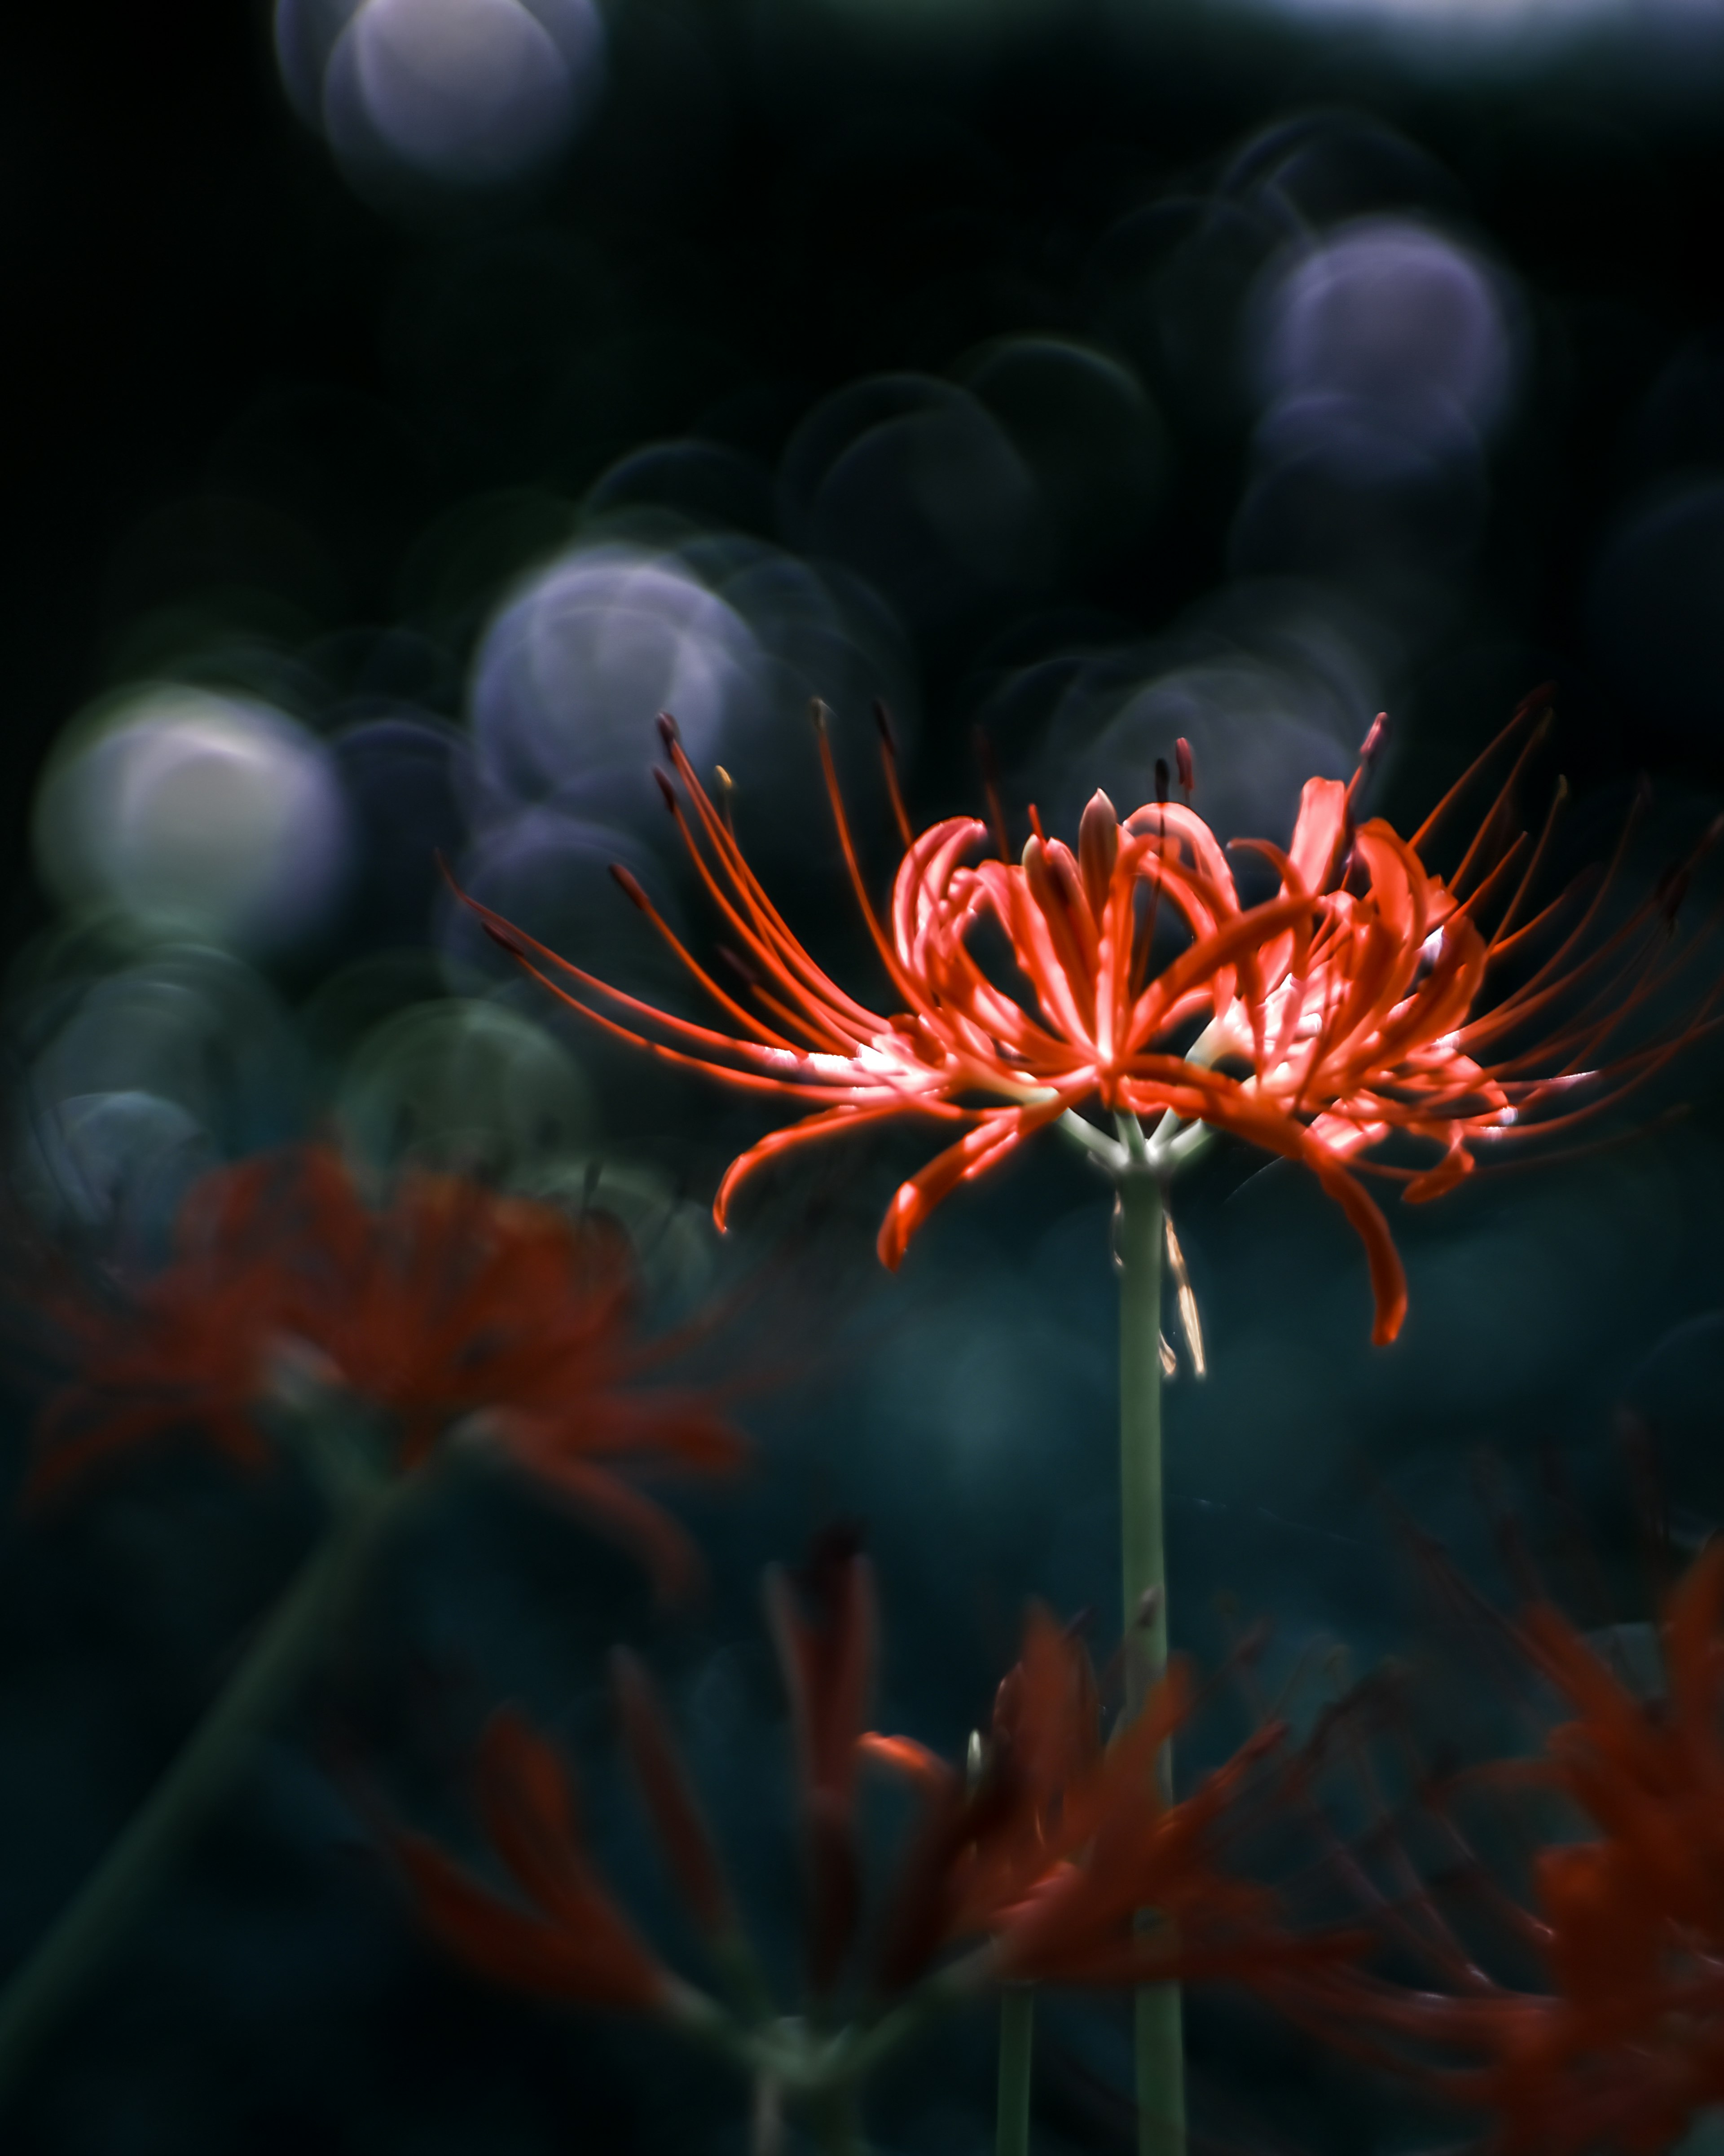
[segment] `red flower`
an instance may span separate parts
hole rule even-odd
[[[1534,1608],[1521,1625],[1535,1662],[1578,1712],[1549,1737],[1544,1774],[1600,1831],[1598,1839],[1541,1851],[1535,1870],[1535,1893],[1553,1992],[1477,2079],[1478,2097],[1503,2115],[1505,2146],[1517,2150],[1586,2148],[1600,2132],[1601,2112],[1619,2145],[1635,2152],[1660,2150],[1680,2136],[1694,2109],[1724,2097],[1724,1543],[1711,1543],[1672,1594],[1661,1630],[1666,1690],[1650,1702],[1634,1694],[1551,1605]]]
[[[971,1783],[911,1741],[865,1732],[876,1626],[871,1571],[848,1534],[823,1537],[800,1576],[770,1575],[767,1601],[789,1695],[808,1893],[808,1989],[826,2010],[806,2025],[821,2027],[857,1932],[861,1897],[854,1817],[858,1763],[870,1756],[910,1774],[923,1791],[922,1815],[900,1865],[872,1988],[885,2000],[902,1996],[936,1972],[947,1997],[1019,1979],[1115,1986],[1181,1978],[1235,1979],[1272,1994],[1297,1971],[1330,1969],[1359,1949],[1357,1936],[1300,1936],[1270,1892],[1228,1873],[1220,1845],[1279,1731],[1268,1729],[1181,1804],[1164,1804],[1156,1787],[1155,1757],[1186,1712],[1188,1685],[1176,1670],[1133,1723],[1104,1747],[1095,1680],[1083,1649],[1040,1610],[1030,1615],[1023,1661],[1001,1686],[983,1770]],[[525,1989],[696,2015],[700,1994],[641,1976],[641,1951],[593,1876],[555,1758],[510,1715],[494,1722],[480,1760],[480,1804],[490,1838],[532,1907],[530,1914],[411,1836],[400,1845],[434,1930],[485,1974]],[[624,1735],[649,1818],[672,1874],[727,1981],[740,1978],[749,2014],[781,2031],[754,1974],[731,1892],[644,1670],[622,1655],[613,1666]],[[1167,1921],[1146,1933],[1137,1921],[1147,1907]],[[524,1856],[523,1820],[534,1823],[529,1856]]]
[[[642,1384],[658,1354],[638,1329],[639,1284],[624,1238],[602,1215],[576,1221],[552,1207],[504,1196],[453,1176],[409,1170],[398,1178],[382,1209],[366,1206],[338,1154],[309,1145],[212,1172],[187,1194],[169,1262],[106,1302],[62,1293],[50,1302],[80,1365],[42,1412],[33,1491],[44,1495],[101,1457],[191,1425],[246,1466],[269,1458],[255,1414],[292,1370],[350,1394],[391,1426],[395,1467],[409,1471],[457,1424],[490,1439],[507,1455],[638,1548],[667,1587],[686,1578],[692,1553],[667,1516],[616,1472],[616,1462],[716,1471],[736,1461],[741,1440],[695,1388]]]
[[[1414,1991],[1362,1977],[1343,1979],[1326,1999],[1332,2027],[1381,2030],[1412,2050],[1388,2056],[1439,2092],[1489,2115],[1496,2156],[1656,2156],[1680,2138],[1697,2109],[1724,2100],[1724,1543],[1712,1543],[1670,1599],[1661,1631],[1666,1689],[1653,1699],[1633,1692],[1552,1606],[1535,1606],[1519,1627],[1534,1665],[1578,1712],[1550,1735],[1543,1759],[1496,1767],[1489,1784],[1559,1792],[1596,1831],[1593,1838],[1544,1845],[1533,1858],[1531,1907],[1486,1885],[1488,1902],[1546,1972],[1546,1989],[1507,1988],[1485,1971],[1426,1897],[1396,1929],[1400,1945],[1435,1953],[1444,1988]],[[1455,1849],[1470,1871],[1477,1863],[1455,1832]]]
[[[532,1907],[526,1910],[493,1895],[423,1836],[400,1835],[394,1845],[432,1931],[480,1973],[525,1990],[629,2010],[664,2011],[675,2008],[680,1987],[637,1935],[594,1875],[582,1848],[571,1780],[561,1759],[518,1716],[503,1712],[491,1718],[481,1743],[478,1771],[479,1801],[488,1836]]]
[[[1269,1890],[1229,1874],[1220,1861],[1220,1837],[1255,1773],[1285,1733],[1268,1726],[1183,1801],[1166,1802],[1157,1784],[1157,1757],[1189,1712],[1190,1682],[1182,1663],[1172,1664],[1136,1718],[1103,1745],[1096,1682],[1082,1645],[1038,1608],[1027,1624],[1023,1660],[1001,1686],[979,1771],[967,1778],[905,1738],[869,1737],[865,1745],[876,1758],[912,1774],[925,1787],[925,1814],[916,1847],[901,1879],[885,1954],[889,1981],[900,1983],[954,1943],[991,1938],[991,1971],[998,1980],[1107,1985],[1226,1979],[1273,1990],[1296,1968],[1332,1965],[1357,1953],[1357,1934],[1300,1935]],[[1145,1910],[1162,1921],[1144,1929]]]
[[[1169,1166],[1212,1128],[1309,1166],[1362,1237],[1371,1265],[1378,1341],[1393,1338],[1405,1312],[1405,1281],[1385,1220],[1350,1171],[1362,1153],[1398,1132],[1439,1147],[1439,1161],[1423,1173],[1396,1168],[1414,1200],[1438,1195],[1472,1169],[1475,1149],[1568,1124],[1641,1081],[1691,1037],[1705,1015],[1609,1065],[1598,1056],[1670,970],[1664,942],[1677,887],[1666,886],[1613,934],[1598,935],[1601,891],[1526,980],[1491,1002],[1491,971],[1540,934],[1556,937],[1573,894],[1521,921],[1549,838],[1506,839],[1507,803],[1537,738],[1540,691],[1501,737],[1522,742],[1507,782],[1448,880],[1428,870],[1419,850],[1461,788],[1456,787],[1409,842],[1379,819],[1356,825],[1353,811],[1378,728],[1352,783],[1309,781],[1290,850],[1247,839],[1280,876],[1277,896],[1245,907],[1216,836],[1189,806],[1161,800],[1123,819],[1099,792],[1084,812],[1075,853],[1035,826],[1020,860],[971,860],[989,827],[961,816],[913,835],[892,787],[906,846],[886,921],[877,916],[862,880],[823,724],[819,743],[841,845],[871,937],[900,1009],[886,1017],[856,1002],[824,973],[779,916],[685,756],[671,721],[660,723],[684,798],[660,775],[667,802],[752,984],[751,1008],[697,964],[625,870],[613,870],[729,1023],[729,1030],[675,1017],[610,987],[475,904],[486,930],[536,978],[615,1036],[744,1089],[812,1104],[815,1113],[767,1137],[731,1164],[716,1199],[719,1224],[741,1181],[777,1153],[829,1135],[910,1114],[959,1127],[962,1134],[897,1193],[880,1234],[880,1256],[893,1268],[935,1204],[1060,1120],[1118,1171],[1131,1156],[1075,1111],[1081,1108],[1167,1119],[1148,1142],[1154,1163]],[[972,947],[984,922],[1004,932],[1018,978],[999,986]],[[1160,963],[1157,926],[1181,923],[1187,946]]]

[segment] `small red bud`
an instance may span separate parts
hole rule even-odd
[[[1176,762],[1178,783],[1188,804],[1194,788],[1194,766],[1189,742],[1186,737],[1177,737],[1175,747]]]

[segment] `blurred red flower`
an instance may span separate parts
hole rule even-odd
[[[99,1460],[180,1430],[195,1429],[244,1466],[270,1457],[259,1411],[310,1383],[326,1395],[348,1395],[387,1429],[393,1469],[411,1471],[451,1430],[482,1438],[636,1548],[666,1588],[686,1579],[693,1553],[670,1518],[616,1471],[620,1465],[715,1472],[736,1462],[741,1443],[708,1391],[648,1380],[664,1354],[640,1327],[640,1283],[623,1234],[602,1214],[576,1219],[552,1206],[505,1196],[454,1175],[408,1169],[397,1178],[380,1208],[366,1204],[345,1162],[330,1148],[308,1144],[215,1170],[192,1186],[180,1211],[172,1255],[159,1270],[101,1296],[61,1284],[43,1299],[69,1346],[75,1370],[43,1407],[31,1494],[47,1495]]]
[[[910,1775],[922,1798],[889,1908],[870,1992],[878,2001],[904,1997],[929,1975],[949,1984],[951,1996],[1022,1980],[1121,1987],[1175,1978],[1236,1980],[1271,1994],[1300,1969],[1335,1966],[1359,1951],[1357,1934],[1301,1935],[1270,1891],[1228,1872],[1219,1845],[1258,1768],[1283,1734],[1267,1728],[1183,1802],[1166,1803],[1157,1790],[1156,1755],[1187,1712],[1188,1684],[1176,1668],[1133,1722],[1104,1746],[1096,1685],[1083,1647],[1039,1609],[1029,1616],[1023,1661],[1002,1685],[980,1772],[967,1778],[911,1741],[865,1731],[876,1625],[870,1569],[850,1537],[837,1532],[821,1540],[802,1573],[768,1577],[768,1609],[790,1697],[799,1814],[808,1869],[808,1987],[817,2000],[829,1999],[855,1944],[862,1909],[854,1804],[858,1763],[870,1758]],[[480,1805],[489,1837],[531,1907],[500,1897],[417,1835],[398,1839],[409,1877],[438,1935],[484,1974],[523,1989],[690,2015],[691,1994],[658,1972],[646,1982],[639,1949],[596,1884],[572,1815],[567,1770],[509,1714],[494,1719],[480,1759]],[[734,1899],[644,1671],[621,1656],[614,1666],[624,1735],[654,1830],[685,1901],[722,1966],[733,1968],[742,1934]],[[531,1817],[536,1838],[527,1861],[518,1821]],[[1165,1921],[1143,1930],[1146,1907]]]
[[[1331,1995],[1328,2028],[1381,2032],[1388,2059],[1443,2097],[1485,2113],[1494,2156],[1655,2156],[1680,2140],[1698,2110],[1724,2101],[1724,1543],[1712,1543],[1670,1598],[1660,1632],[1665,1687],[1650,1697],[1632,1689],[1552,1605],[1535,1605],[1516,1628],[1533,1665],[1577,1712],[1550,1733],[1542,1758],[1504,1763],[1465,1778],[1473,1787],[1560,1794],[1593,1837],[1542,1843],[1532,1856],[1530,1907],[1495,1885],[1457,1829],[1449,1830],[1450,1850],[1480,1886],[1479,1901],[1543,1975],[1544,1989],[1505,1985],[1492,1976],[1424,1891],[1409,1900],[1395,1929],[1400,1945],[1432,1959],[1436,1984],[1416,1989],[1350,1973]]]
[[[1583,904],[1578,886],[1522,920],[1551,836],[1511,833],[1515,788],[1543,727],[1541,690],[1408,841],[1379,819],[1356,824],[1355,808],[1382,723],[1373,728],[1352,781],[1310,780],[1288,851],[1257,839],[1234,842],[1270,862],[1280,882],[1275,897],[1244,906],[1217,837],[1188,805],[1161,799],[1121,819],[1101,792],[1084,811],[1075,852],[1035,827],[1020,859],[970,860],[989,825],[959,816],[913,834],[891,780],[905,847],[887,921],[877,916],[860,871],[823,723],[819,744],[841,846],[868,928],[900,1009],[888,1017],[857,1003],[820,970],[775,909],[665,719],[661,730],[683,793],[660,780],[699,875],[732,937],[752,1004],[735,996],[690,956],[626,870],[613,871],[727,1021],[728,1031],[658,1010],[576,967],[471,900],[487,931],[546,987],[615,1036],[746,1090],[813,1104],[816,1112],[745,1151],[726,1174],[715,1207],[721,1226],[737,1186],[762,1163],[793,1147],[905,1114],[958,1127],[962,1133],[898,1190],[879,1235],[880,1259],[891,1268],[940,1199],[1080,1107],[1172,1119],[1151,1142],[1165,1166],[1206,1126],[1310,1167],[1366,1243],[1380,1342],[1394,1337],[1406,1310],[1405,1279],[1383,1216],[1350,1171],[1395,1132],[1434,1145],[1439,1158],[1424,1171],[1388,1167],[1415,1201],[1437,1196],[1472,1170],[1477,1149],[1573,1123],[1642,1081],[1695,1034],[1711,1004],[1629,1053],[1601,1063],[1609,1041],[1665,983],[1675,962],[1669,935],[1690,862],[1614,929],[1603,927],[1606,882]],[[1509,776],[1449,877],[1429,870],[1421,853],[1439,819],[1497,747],[1519,744]],[[984,923],[1004,933],[1018,978],[999,986],[972,947]],[[1516,985],[1492,998],[1493,971],[1543,937],[1552,947]],[[1074,1133],[1123,1168],[1127,1154],[1087,1124]],[[1157,952],[1157,927],[1173,921],[1188,940],[1171,957]]]
[[[898,1983],[953,1943],[990,1938],[992,1973],[998,1981],[1131,1986],[1165,1980],[1229,1980],[1273,1992],[1295,1969],[1344,1962],[1358,1951],[1357,1934],[1297,1931],[1270,1890],[1228,1871],[1220,1846],[1260,1769],[1280,1749],[1286,1732],[1269,1723],[1183,1801],[1167,1800],[1158,1783],[1157,1758],[1191,1710],[1191,1681],[1183,1661],[1172,1662],[1136,1718],[1103,1743],[1097,1683],[1083,1645],[1039,1606],[1028,1618],[1022,1660],[998,1688],[989,1738],[964,1774],[904,1738],[868,1735],[864,1749],[921,1784],[925,1806],[916,1846],[900,1878],[888,1933],[885,1968]]]
[[[571,1779],[559,1756],[516,1715],[504,1711],[492,1717],[480,1743],[477,1778],[479,1805],[487,1836],[533,1908],[526,1910],[481,1887],[425,1837],[402,1834],[394,1845],[427,1923],[437,1936],[480,1973],[518,1989],[625,2010],[664,2011],[676,2003],[677,1983],[643,1943],[594,1874],[582,1848]]]

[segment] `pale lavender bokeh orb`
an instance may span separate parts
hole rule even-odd
[[[34,823],[35,858],[45,884],[68,906],[119,915],[145,933],[194,938],[255,955],[291,950],[326,925],[342,893],[348,872],[351,819],[337,771],[325,746],[283,713],[259,702],[165,684],[116,703],[65,737],[38,790]]]

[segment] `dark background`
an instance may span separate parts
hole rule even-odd
[[[1226,665],[1280,662],[1316,618],[1342,623],[1391,712],[1393,747],[1376,804],[1406,829],[1536,682],[1552,678],[1574,863],[1609,844],[1637,775],[1655,777],[1641,881],[1704,826],[1724,785],[1724,41],[1704,10],[1599,28],[1507,55],[1436,33],[1415,47],[1357,27],[1078,8],[902,23],[812,6],[633,0],[610,23],[611,80],[570,157],[510,200],[373,205],[290,112],[255,6],[28,10],[10,27],[3,113],[12,389],[7,495],[9,1050],[25,1161],[49,1083],[171,1091],[104,985],[159,962],[67,927],[30,869],[30,811],[49,743],[94,697],[151,677],[263,696],[326,739],[372,721],[444,722],[429,763],[350,757],[360,865],[321,940],[245,968],[198,960],[199,1137],[164,1180],[124,1183],[146,1215],[193,1166],[326,1126],[351,1128],[362,1032],[446,988],[497,995],[585,1070],[583,1138],[636,1164],[706,1267],[699,1206],[762,1124],[620,1058],[486,973],[442,910],[431,862],[471,838],[462,726],[475,647],[514,578],[582,529],[695,549],[715,533],[837,557],[891,616],[890,690],[918,818],[974,805],[973,724],[987,723],[1015,817],[1039,788],[1065,814],[1098,779],[1047,714],[1060,670],[1098,651],[1136,678],[1221,665],[1188,730],[1240,769],[1200,763],[1198,806],[1233,783],[1285,833],[1292,797],[1227,732]],[[714,1584],[698,1614],[657,1619],[622,1560],[510,1490],[461,1486],[384,1566],[344,1662],[275,1745],[243,1799],[38,2063],[0,2132],[31,2156],[741,2149],[739,2093],[649,2031],[602,2030],[484,1991],[416,1937],[354,1796],[355,1778],[457,1838],[462,1762],[499,1698],[527,1698],[587,1764],[596,1832],[670,1951],[687,1951],[629,1820],[601,1691],[601,1650],[619,1635],[652,1652],[680,1707],[691,1757],[787,1976],[794,1941],[782,1717],[753,1598],[759,1568],[829,1517],[861,1517],[887,1611],[881,1725],[961,1746],[1031,1594],[1093,1607],[1104,1650],[1116,1596],[1106,1201],[1064,1155],[1039,1152],[954,1203],[887,1284],[869,1243],[913,1139],[856,1148],[790,1178],[747,1220],[726,1264],[764,1264],[815,1201],[823,1262],[782,1321],[820,1374],[765,1399],[757,1468],[728,1502],[700,1509]],[[1386,1490],[1501,1592],[1467,1463],[1484,1446],[1539,1533],[1557,1456],[1604,1565],[1593,1623],[1648,1614],[1636,1576],[1618,1404],[1652,1417],[1681,1532],[1697,1538],[1723,1507],[1716,1381],[1724,1373],[1715,1066],[1702,1052],[1645,1107],[1682,1122],[1546,1174],[1484,1178],[1429,1212],[1395,1215],[1413,1283],[1403,1339],[1369,1343],[1359,1253],[1322,1198],[1290,1170],[1221,1152],[1176,1199],[1214,1372],[1170,1396],[1170,1504],[1176,1637],[1213,1656],[1223,1589],[1275,1625],[1276,1656],[1336,1641],[1363,1668],[1388,1652],[1443,1652],[1388,1524]],[[308,1494],[239,1485],[188,1446],[8,1532],[0,1955],[20,1955],[169,1754],[315,1528]],[[1279,250],[1365,218],[1410,219],[1495,265],[1516,382],[1467,464],[1385,479],[1367,456],[1276,492],[1254,432],[1252,292]],[[1034,559],[984,573],[986,504],[944,539],[882,483],[836,525],[797,506],[793,443],[822,401],[870,376],[975,378],[992,340],[1075,341],[1136,381],[1125,434],[1038,376],[1012,409],[1054,538]],[[1223,2003],[1194,2010],[1194,2113],[1207,2146],[1356,2152],[1434,2145],[1444,2129]],[[757,747],[755,837],[836,971],[866,955],[826,850],[814,760],[803,733]],[[1038,2145],[1127,2147],[1123,2015],[1107,2005],[1047,2015]],[[916,2156],[988,2146],[991,2039],[984,2018],[900,2068],[870,2117],[875,2140]],[[632,927],[577,893],[587,951],[646,964]],[[865,706],[824,683],[849,734],[879,870]]]

